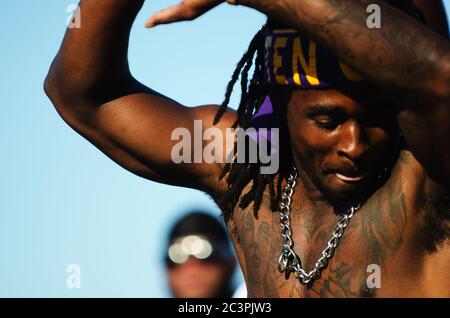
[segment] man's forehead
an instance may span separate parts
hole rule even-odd
[[[365,85],[353,85],[345,88],[339,88],[315,90],[304,90],[298,89],[291,92],[289,97],[288,104],[292,104],[298,107],[304,106],[310,108],[316,106],[343,107],[352,107],[371,108],[375,107],[380,108],[392,107],[392,99],[383,91],[373,86]]]

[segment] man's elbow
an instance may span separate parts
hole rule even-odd
[[[43,85],[43,90],[50,100],[57,112],[65,122],[72,126],[90,122],[92,118],[94,107],[90,106],[94,103],[89,102],[82,94],[75,89],[71,89],[63,84],[64,80],[58,79],[57,75],[51,70],[50,70],[45,79]]]
[[[50,100],[52,100],[56,94],[57,90],[56,84],[54,80],[52,78],[52,74],[49,72],[45,78],[43,84],[43,89],[45,93]]]
[[[49,96],[51,88],[52,71],[53,67],[53,62],[49,69],[46,75],[44,80],[43,85],[44,92],[45,92],[47,96]]]
[[[43,87],[45,93],[52,102],[56,108],[62,104],[66,104],[67,101],[75,97],[76,91],[72,90],[71,96],[66,92],[71,92],[65,85],[66,80],[60,77],[62,76],[56,72],[53,65],[52,65],[46,76],[44,80]]]
[[[50,100],[53,105],[60,114],[65,112],[61,111],[66,107],[68,107],[68,103],[67,101],[71,98],[68,96],[64,96],[61,92],[62,90],[56,79],[55,74],[50,70],[45,79],[44,78],[43,88],[45,93]]]

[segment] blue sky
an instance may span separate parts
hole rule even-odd
[[[0,180],[0,297],[166,297],[168,293],[161,262],[162,248],[169,227],[175,218],[191,207],[205,208],[218,215],[215,205],[201,192],[155,184],[130,174],[111,161],[67,126],[58,116],[43,92],[42,84],[50,64],[60,44],[69,14],[65,9],[76,0],[17,1],[2,1],[0,5],[0,36],[2,47],[0,63],[0,94],[3,112],[0,118],[0,138],[2,174]],[[196,21],[146,30],[143,26],[148,15],[176,1],[147,1],[132,30],[129,56],[132,72],[141,81],[154,89],[187,105],[196,105],[221,102],[225,87],[236,63],[245,50],[252,36],[264,22],[264,17],[255,11],[223,5]],[[67,274],[66,267],[70,264],[79,264],[81,268],[81,289],[69,289],[66,285]],[[449,8],[450,0],[444,0]]]

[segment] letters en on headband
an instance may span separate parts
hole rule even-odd
[[[304,89],[325,88],[343,86],[362,80],[359,75],[327,50],[317,45],[317,43],[304,36],[295,30],[287,29],[271,30],[266,33],[265,38],[264,59],[265,57],[265,72],[264,76],[266,81],[271,84],[286,85]]]

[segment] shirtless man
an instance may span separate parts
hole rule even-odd
[[[267,15],[270,21],[255,37],[239,66],[245,75],[253,53],[257,54],[255,75],[249,90],[244,92],[239,112],[225,111],[226,104],[185,107],[141,84],[130,73],[127,61],[128,38],[133,21],[143,5],[144,0],[83,0],[80,5],[83,16],[83,28],[68,30],[45,82],[45,90],[61,116],[69,125],[116,162],[133,173],[153,181],[198,189],[209,194],[222,208],[246,281],[249,297],[450,297],[449,193],[450,175],[450,46],[448,40],[418,20],[424,16],[429,19],[436,10],[418,12],[411,1],[351,0],[240,0],[237,4],[251,7]],[[175,164],[170,154],[177,141],[171,141],[172,131],[179,126],[194,130],[194,120],[202,120],[203,130],[214,125],[224,131],[235,123],[244,128],[249,127],[263,100],[270,107],[272,119],[279,122],[281,134],[279,171],[272,175],[260,175],[260,164],[186,163]],[[180,4],[156,14],[147,22],[148,26],[193,19],[222,3],[218,0],[185,0]],[[367,7],[375,2],[381,10],[382,27],[373,29],[367,27]],[[379,269],[381,285],[372,286],[366,281],[372,269]],[[324,259],[317,264],[334,230],[339,238],[332,241]],[[445,33],[444,23],[429,20],[429,25]],[[322,48],[340,60],[322,56]],[[332,63],[333,67],[322,68],[321,63]],[[302,44],[310,49],[294,50]]]

